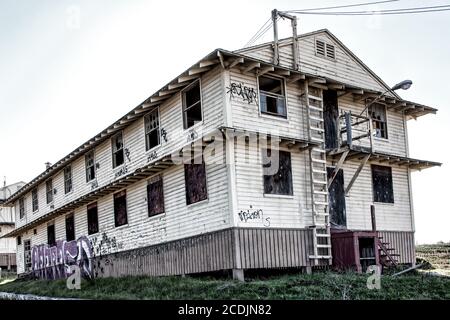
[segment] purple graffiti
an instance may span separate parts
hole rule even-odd
[[[85,236],[81,236],[78,240],[66,241],[58,240],[55,246],[50,247],[45,244],[33,246],[31,251],[32,269],[36,277],[46,279],[58,279],[70,276],[69,266],[74,265],[78,265],[83,276],[92,279],[93,277],[93,267],[92,263],[93,253],[91,241]]]

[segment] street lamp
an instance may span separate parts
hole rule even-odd
[[[407,90],[411,87],[412,83],[412,81],[410,80],[404,80],[399,83],[395,85],[391,88],[387,90],[381,94],[375,99],[368,104],[361,113],[360,116],[367,110],[369,106],[370,106],[377,101],[385,94],[388,92],[392,92],[399,89],[406,90]]]

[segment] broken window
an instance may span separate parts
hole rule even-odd
[[[51,224],[47,226],[47,242],[49,246],[54,246],[56,244],[55,229],[55,225],[53,224]]]
[[[127,211],[126,194],[126,190],[121,191],[121,192],[114,194],[114,211],[115,223],[115,227],[118,227],[124,225],[128,223],[127,218]]]
[[[194,159],[192,159],[190,164],[184,164],[185,172],[185,181],[186,201],[187,205],[188,205],[207,199],[207,187],[206,174],[205,163],[202,157],[202,164],[194,164]]]
[[[293,195],[292,175],[291,166],[291,156],[290,152],[282,151],[276,151],[279,153],[278,158],[278,169],[276,173],[272,175],[264,175],[264,193],[266,194],[289,195]],[[263,168],[271,168],[272,164],[272,150],[268,149],[263,151]],[[277,157],[273,157],[275,159]]]
[[[201,95],[200,82],[196,81],[195,83],[186,89],[183,93],[183,119],[184,129],[187,129],[195,125],[196,122],[202,121],[202,116]]]
[[[66,240],[69,241],[75,240],[75,227],[74,216],[75,215],[71,214],[67,216],[65,221],[66,225]]]
[[[25,209],[24,198],[20,198],[19,201],[19,216],[21,220],[25,215]]]
[[[72,170],[70,165],[69,165],[64,168],[64,184],[65,194],[66,194],[72,191]]]
[[[25,271],[27,271],[31,270],[32,263],[31,258],[31,241],[29,240],[24,240],[24,255]]]
[[[37,188],[36,188],[32,190],[32,211],[34,212],[38,210],[39,209],[38,200],[38,192]]]
[[[21,236],[17,236],[16,240],[17,242],[18,247],[20,244],[21,246],[22,240]]]
[[[144,120],[145,124],[145,132],[146,150],[149,150],[160,144],[160,140],[159,119],[159,111],[157,107],[155,110],[145,116]]]
[[[52,179],[50,179],[46,181],[46,198],[47,204],[53,202],[53,186]]]
[[[94,234],[99,232],[98,213],[97,203],[94,203],[87,206],[87,210],[88,230],[88,235]]]
[[[375,202],[390,203],[394,203],[393,185],[392,176],[392,168],[385,166],[371,165],[372,171],[373,195],[373,201]]]
[[[369,107],[369,114],[372,120],[372,124],[374,132],[374,136],[376,137],[383,138],[387,139],[388,137],[387,127],[386,112],[386,108],[384,105],[378,104],[374,104]]]
[[[91,180],[95,179],[96,175],[94,155],[94,150],[90,150],[85,156],[85,160],[86,178],[86,182],[90,182]]]
[[[149,181],[147,187],[147,196],[148,212],[148,216],[153,216],[159,214],[164,213],[164,203],[163,182],[162,178],[163,177],[159,176],[154,179]]]
[[[118,166],[122,165],[124,162],[123,138],[122,132],[118,132],[112,139],[112,143],[113,163],[113,168],[115,168]]]
[[[284,80],[282,79],[273,78],[264,76],[260,76],[259,79],[260,105],[261,113],[269,114],[286,118],[287,117],[285,92],[284,85]]]

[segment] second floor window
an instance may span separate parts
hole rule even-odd
[[[37,188],[36,188],[32,190],[32,211],[34,212],[38,210],[39,208],[38,196],[38,192]]]
[[[94,234],[99,232],[98,213],[97,203],[93,203],[93,204],[88,205],[87,210],[88,230],[88,235]]]
[[[85,154],[85,160],[86,178],[86,182],[89,182],[96,178],[95,160],[94,155],[94,150],[92,150]]]
[[[286,101],[284,83],[283,79],[274,78],[263,76],[258,77],[259,84],[260,102],[260,109],[261,113],[266,114],[277,116],[285,118],[287,117]]]
[[[383,138],[388,139],[387,125],[386,114],[386,108],[384,105],[378,104],[374,104],[369,107],[369,114],[372,120],[372,125],[374,132],[375,137]]]
[[[52,179],[48,179],[46,183],[46,198],[47,204],[53,202],[53,186]]]
[[[71,214],[67,216],[65,221],[66,223],[66,241],[70,241],[75,240],[75,227],[74,216],[75,215]]]
[[[24,198],[20,198],[19,201],[19,216],[21,220],[25,215],[25,209]]]
[[[122,132],[120,132],[113,136],[112,141],[112,148],[113,164],[113,168],[115,168],[123,164],[124,162],[123,138]]]
[[[128,223],[127,218],[127,208],[126,195],[126,191],[124,190],[115,194],[114,195],[114,209],[115,227],[118,227],[124,225]]]
[[[145,124],[145,132],[146,150],[149,150],[160,144],[160,140],[159,119],[159,113],[158,109],[155,109],[155,110],[145,116],[144,120]]]
[[[197,122],[202,121],[202,114],[201,95],[200,82],[198,81],[192,85],[185,90],[182,95],[183,117],[183,121],[184,129],[187,129],[195,125]]]
[[[64,186],[65,192],[66,194],[72,191],[72,169],[70,165],[69,165],[64,168]]]
[[[56,243],[55,229],[55,225],[53,224],[51,224],[47,226],[47,242],[49,246],[54,246]]]

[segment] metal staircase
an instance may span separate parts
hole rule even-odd
[[[330,226],[328,204],[327,169],[326,159],[325,140],[323,109],[322,89],[311,87],[307,81],[305,81],[304,94],[306,101],[308,129],[308,139],[319,144],[319,145],[309,149],[310,177],[312,205],[312,224],[310,227],[313,232],[313,254],[308,257],[314,260],[314,264],[318,265],[319,261],[328,260],[329,265],[332,262]]]

